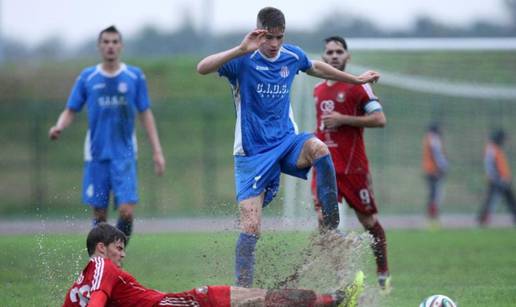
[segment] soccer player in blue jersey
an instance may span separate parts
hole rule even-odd
[[[265,7],[257,15],[257,29],[248,33],[239,45],[231,49],[210,55],[199,62],[196,70],[203,75],[217,71],[229,80],[233,90],[237,118],[235,131],[234,154],[236,195],[239,202],[241,233],[237,241],[235,266],[237,286],[252,287],[253,278],[255,247],[260,234],[262,207],[266,206],[277,193],[281,172],[305,179],[311,166],[317,170],[317,189],[323,212],[323,228],[327,230],[335,229],[339,224],[335,172],[329,151],[326,145],[311,134],[298,132],[292,114],[290,102],[290,89],[295,76],[300,70],[316,77],[360,84],[377,81],[379,74],[371,71],[365,73],[358,77],[336,69],[323,62],[309,60],[305,52],[296,46],[283,43],[285,28],[285,19],[283,13],[276,8]]]
[[[146,132],[152,149],[156,175],[163,175],[165,168],[165,162],[147,91],[147,87],[144,74],[139,68],[122,63],[120,57],[123,45],[121,34],[113,25],[100,32],[97,43],[102,60],[100,64],[84,69],[77,79],[70,95],[65,109],[60,115],[55,126],[51,127],[49,133],[50,139],[57,140],[63,130],[73,122],[76,115],[86,104],[88,117],[88,128],[84,148],[84,157],[83,202],[93,208],[93,224],[106,221],[110,196],[112,192],[119,215],[117,227],[129,237],[132,231],[134,205],[138,202],[136,161],[137,149],[135,130],[135,118],[137,113]]]

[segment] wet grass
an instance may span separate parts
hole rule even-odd
[[[367,276],[367,287],[362,306],[417,306],[422,299],[433,294],[445,294],[462,306],[509,306],[516,301],[516,285],[514,281],[514,268],[516,264],[516,238],[514,229],[489,229],[484,230],[394,231],[388,231],[390,266],[393,276],[394,291],[387,297],[379,296],[377,291],[372,256],[368,249],[361,259],[363,268]],[[234,244],[237,234],[232,232],[207,233],[135,235],[128,248],[125,266],[142,284],[165,291],[181,291],[205,284],[231,284],[233,279],[233,262]],[[0,306],[57,306],[61,304],[65,293],[87,260],[83,235],[22,235],[18,236],[0,236]],[[256,280],[258,285],[265,286],[286,276],[302,258],[301,254],[308,241],[309,233],[268,233],[263,234],[258,246]]]

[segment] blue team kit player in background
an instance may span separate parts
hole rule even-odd
[[[265,7],[257,15],[257,29],[249,32],[238,46],[209,56],[200,61],[197,66],[197,71],[202,74],[217,72],[227,78],[232,88],[236,112],[234,156],[236,195],[239,204],[241,233],[237,241],[235,266],[236,286],[251,287],[253,282],[255,255],[255,247],[260,234],[262,207],[266,206],[277,193],[281,173],[305,179],[310,168],[314,166],[318,174],[317,179],[318,197],[322,204],[323,216],[323,229],[330,230],[337,228],[339,221],[335,173],[329,150],[324,143],[309,133],[299,133],[293,117],[290,101],[290,89],[295,76],[301,71],[316,77],[358,84],[378,81],[379,73],[369,71],[358,77],[336,69],[322,61],[310,61],[303,50],[296,46],[284,43],[285,21],[283,13],[276,8]]]
[[[137,146],[135,130],[135,117],[138,115],[145,129],[152,149],[156,175],[163,175],[165,168],[165,162],[148,96],[145,76],[139,68],[127,65],[120,61],[120,56],[123,45],[121,35],[115,27],[111,26],[101,31],[98,37],[97,45],[103,62],[83,70],[75,82],[64,111],[60,115],[55,126],[51,127],[49,133],[50,139],[57,140],[63,130],[73,122],[76,115],[87,105],[88,127],[84,147],[84,157],[83,202],[93,208],[93,225],[106,221],[110,195],[113,194],[114,202],[119,214],[117,227],[129,237],[132,232],[134,205],[138,202],[137,179]]]

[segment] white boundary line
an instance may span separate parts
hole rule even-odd
[[[210,232],[217,231],[238,232],[239,230],[236,219],[228,218],[215,218],[204,217],[200,218],[147,218],[135,219],[134,234],[161,233]],[[0,235],[29,234],[66,234],[87,233],[91,226],[90,220],[67,220],[59,219],[51,220],[43,219],[41,220],[0,220]],[[287,221],[281,218],[263,218],[262,231],[312,231],[316,229],[315,215],[308,218],[299,218]],[[423,215],[385,215],[380,217],[380,221],[385,229],[428,229],[428,223]],[[442,227],[446,229],[472,229],[478,227],[475,215],[461,214],[442,215],[441,222]],[[510,215],[497,214],[492,216],[492,222],[489,228],[514,228]],[[361,231],[362,227],[353,215],[345,219],[346,229]],[[114,220],[109,222],[114,224]]]

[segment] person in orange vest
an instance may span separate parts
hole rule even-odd
[[[442,131],[439,123],[434,122],[429,125],[423,140],[423,149],[422,168],[426,178],[428,189],[427,213],[430,220],[436,222],[438,221],[439,213],[439,209],[441,205],[443,196],[443,181],[449,166],[442,140]]]
[[[492,132],[490,139],[486,146],[484,156],[484,164],[487,177],[488,186],[486,198],[482,205],[478,218],[478,222],[482,226],[489,224],[491,214],[494,210],[498,198],[501,196],[505,198],[508,207],[513,216],[515,224],[516,222],[516,202],[511,185],[512,182],[511,169],[504,151],[503,146],[506,140],[506,135],[505,131],[501,129],[497,129]]]

